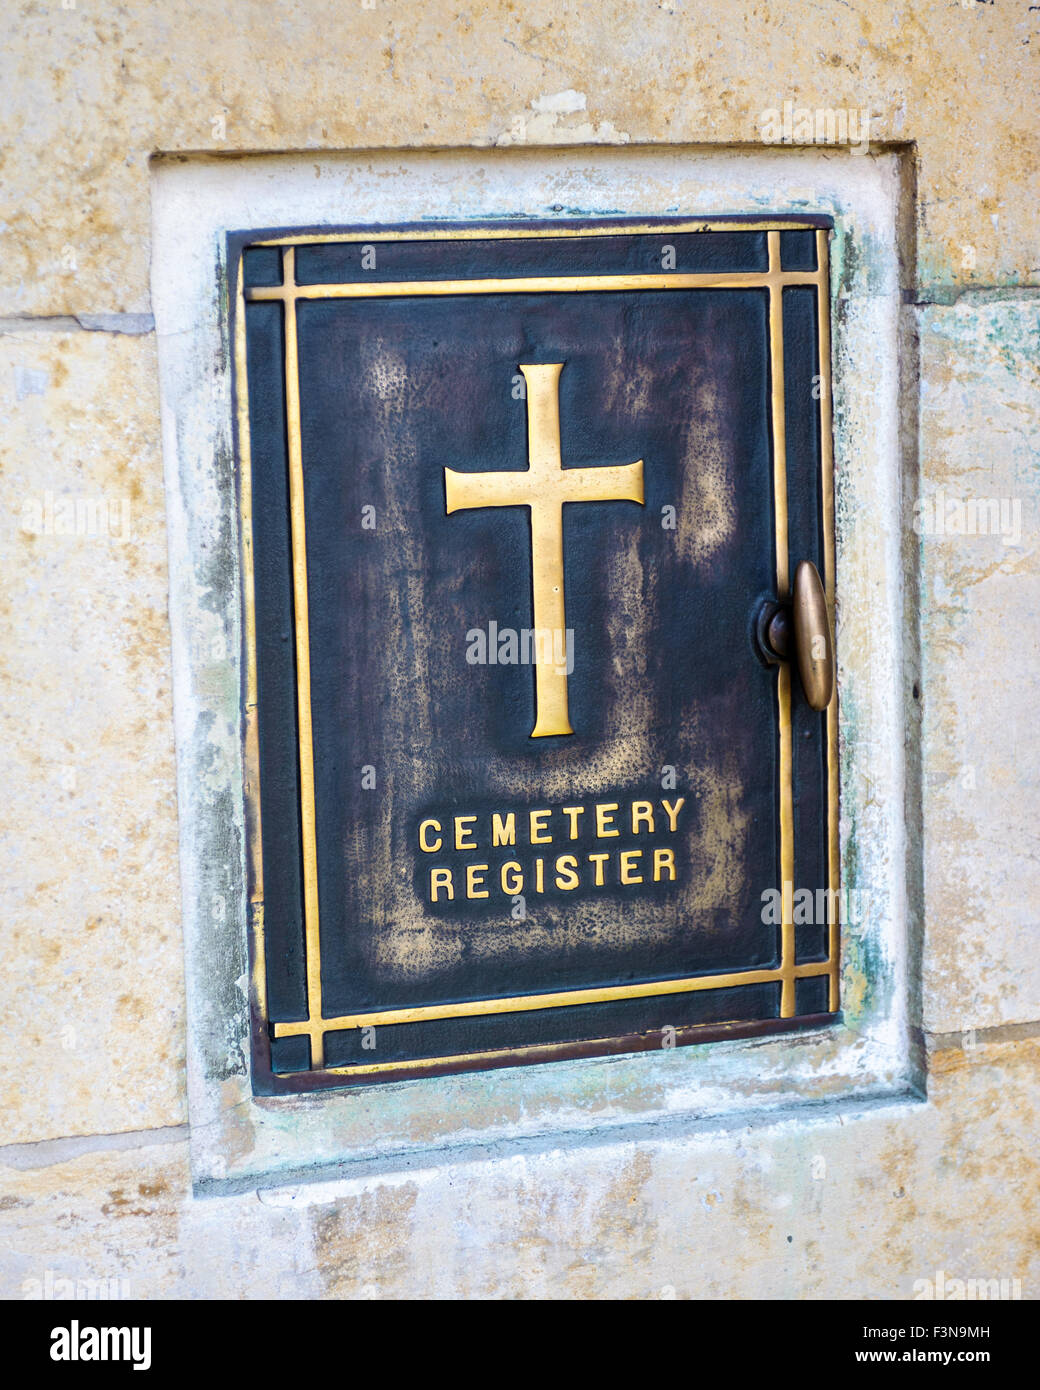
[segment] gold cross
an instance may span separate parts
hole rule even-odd
[[[562,468],[559,417],[559,380],[564,363],[519,366],[526,382],[529,466],[525,471],[466,473],[444,469],[447,513],[481,507],[526,506],[530,508],[536,701],[536,718],[531,737],[571,734],[566,669],[560,670],[559,644],[566,641],[563,535],[563,503],[628,500],[644,504],[643,460],[620,466]]]

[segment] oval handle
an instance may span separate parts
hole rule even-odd
[[[834,644],[824,587],[815,565],[809,561],[801,561],[796,570],[793,589],[792,612],[797,662],[804,693],[811,708],[818,711],[826,710],[834,692]]]

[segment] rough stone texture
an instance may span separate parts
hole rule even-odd
[[[1037,700],[1040,695],[1040,646],[1034,638],[1040,608],[1040,297],[994,301],[967,295],[954,306],[921,311],[921,386],[922,498],[923,666],[926,855],[925,1026],[937,1032],[1021,1022],[1040,1017],[1040,878],[1037,872],[1040,750],[1036,735]],[[991,533],[998,518],[1007,535]]]
[[[190,1199],[185,1143],[71,1157],[37,1169],[5,1167],[0,1152],[0,1237],[5,1248],[0,1297],[30,1297],[47,1280],[115,1280],[126,1297],[467,1298],[913,1298],[915,1281],[960,1278],[1019,1279],[1025,1298],[1040,1278],[1034,1156],[1037,1110],[1035,1077],[1040,1048],[1033,1040],[940,1053],[933,1061],[932,1104],[869,1109],[849,1118],[753,1127],[673,1145],[622,1146],[419,1171],[392,1178],[197,1201]]]
[[[1036,1297],[1036,1041],[993,1040],[931,1053],[928,1101],[770,1122],[665,1144],[588,1148],[238,1197],[192,1199],[183,1131],[126,1150],[103,1136],[180,1124],[183,1119],[183,1013],[161,465],[154,353],[147,317],[149,310],[149,157],[156,152],[314,151],[356,148],[478,145],[613,143],[755,144],[764,111],[784,103],[870,111],[872,140],[904,143],[916,167],[916,294],[921,341],[921,493],[1022,501],[1021,545],[983,537],[923,538],[924,1025],[934,1032],[1040,1025],[1037,755],[1037,321],[1036,178],[1035,72],[1040,14],[1021,0],[965,6],[953,0],[773,6],[643,0],[638,5],[491,1],[467,10],[430,3],[195,6],[32,3],[9,6],[0,72],[0,433],[6,502],[0,513],[0,685],[4,786],[3,1142],[0,1152],[0,1293],[19,1298],[32,1278],[127,1278],[131,1296],[428,1295],[903,1297],[941,1268],[950,1277],[1016,1278]],[[132,539],[56,534],[56,499],[85,502],[129,501]],[[95,1134],[89,1154],[37,1142]],[[28,316],[65,316],[50,325],[10,322]]]
[[[0,513],[0,765],[4,791],[1,819],[7,845],[0,882],[5,948],[0,983],[0,1069],[15,1082],[4,1087],[3,1143],[146,1128],[183,1119],[183,995],[171,710],[164,499],[158,438],[154,339],[42,328],[0,334],[0,459],[6,503]]]
[[[1036,133],[1032,97],[1040,18],[1023,0],[965,7],[954,0],[910,0],[897,6],[876,6],[866,0],[777,6],[610,0],[593,8],[570,0],[486,0],[469,8],[378,0],[370,7],[323,0],[272,8],[259,0],[214,7],[173,0],[160,7],[77,2],[75,9],[33,0],[8,7],[0,81],[6,100],[1,223],[6,223],[0,313],[148,310],[148,158],[153,152],[320,150],[338,148],[611,142],[755,144],[763,135],[763,113],[789,100],[797,107],[869,111],[871,140],[918,144],[920,281],[931,286],[1036,284],[1040,269],[1035,247]]]

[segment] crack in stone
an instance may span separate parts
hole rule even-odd
[[[155,329],[154,316],[150,313],[83,313],[74,315],[6,316],[0,317],[0,334],[34,331],[69,332],[85,331],[140,336],[152,333]]]
[[[72,1136],[5,1145],[0,1145],[0,1165],[24,1171],[59,1165],[88,1153],[142,1148],[186,1142],[189,1136],[189,1125],[181,1124],[143,1130],[79,1136]]]

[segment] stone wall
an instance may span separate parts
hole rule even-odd
[[[1040,16],[1023,1],[744,5],[668,0],[590,5],[489,0],[468,9],[410,0],[268,6],[57,0],[8,6],[0,108],[0,389],[3,834],[3,1126],[0,1132],[0,1296],[22,1297],[47,1279],[124,1280],[132,1296],[904,1297],[941,1269],[948,1277],[1018,1278],[1028,1298],[1040,1281],[1036,1202],[1040,754],[1034,714],[1040,690],[1039,284],[1034,87]],[[922,937],[921,978],[911,1000],[928,1082],[923,1096],[757,1113],[622,1142],[595,1135],[538,1153],[482,1156],[228,1196],[193,1196],[184,1080],[186,1045],[164,490],[150,268],[154,157],[313,153],[315,179],[334,151],[462,147],[536,146],[614,144],[731,149],[760,146],[766,114],[797,107],[869,113],[871,144],[900,153],[912,177],[912,214],[901,228],[917,347],[906,358],[904,526],[921,668],[906,671],[906,724],[912,783],[906,819],[921,831],[910,883]],[[1005,501],[1016,536],[915,533],[914,502],[943,497]]]

